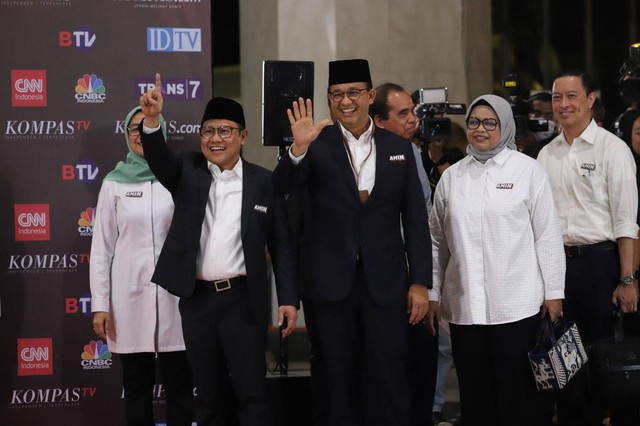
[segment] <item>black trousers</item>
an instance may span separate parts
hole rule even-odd
[[[608,250],[581,256],[567,257],[567,265],[565,287],[565,300],[563,304],[563,317],[576,322],[583,344],[587,347],[597,340],[613,336],[616,318],[613,314],[614,306],[611,301],[612,294],[618,284],[620,276],[620,267],[618,250]],[[605,410],[599,408],[593,401],[589,386],[588,368],[582,368],[563,390],[558,392],[557,403],[558,424],[562,426],[600,425],[606,414]],[[610,411],[611,418],[614,425],[640,425],[638,410],[619,410]]]
[[[461,413],[465,426],[508,426],[545,425],[547,421],[544,417],[548,410],[544,408],[553,403],[551,395],[537,391],[527,353],[535,344],[537,330],[541,320],[540,315],[535,315],[516,322],[497,325],[462,325],[450,324],[453,355],[460,388]]]
[[[252,312],[246,283],[231,286],[230,290],[218,292],[211,286],[197,284],[195,294],[188,298],[182,298],[179,305],[187,353],[197,388],[197,403],[196,414],[198,426],[223,426],[234,425],[236,419],[229,415],[229,406],[237,402],[237,420],[241,426],[270,426],[272,422],[266,383],[266,362],[265,357],[267,326],[256,321]]]
[[[125,408],[125,418],[127,426],[155,426],[152,404],[156,369],[156,353],[132,353],[130,354],[120,354],[122,365]],[[157,356],[166,398],[166,422],[168,426],[191,426],[193,417],[193,385],[191,373],[189,369],[185,350],[174,352],[159,352]]]
[[[314,320],[327,374],[329,421],[330,426],[364,425],[411,426],[411,399],[408,376],[408,319],[406,308],[389,308],[377,306],[372,302],[362,277],[362,271],[358,268],[356,284],[348,300],[337,302],[313,300]]]
[[[429,332],[425,323],[421,323],[414,325],[408,325],[409,329],[409,357],[410,383],[412,399],[413,422],[413,426],[432,426],[431,418],[437,378],[438,356],[438,331],[439,327],[436,327],[436,335],[432,336]]]

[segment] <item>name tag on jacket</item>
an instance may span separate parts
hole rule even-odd
[[[394,162],[406,161],[405,160],[405,156],[402,154],[398,155],[393,155],[389,157],[389,161]]]
[[[267,207],[265,206],[260,205],[256,204],[255,206],[254,204],[254,210],[261,213],[266,214],[267,212]]]

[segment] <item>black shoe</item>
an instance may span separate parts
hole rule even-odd
[[[436,412],[432,412],[432,417],[431,417],[433,425],[434,426],[440,426],[438,425],[444,426],[448,426],[452,424],[444,418],[441,412],[435,411]]]

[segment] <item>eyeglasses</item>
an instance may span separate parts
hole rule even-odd
[[[475,117],[469,117],[466,123],[467,129],[474,130],[478,128],[481,123],[486,131],[493,131],[497,128],[498,124],[497,120],[493,118],[488,118],[481,120]]]
[[[133,125],[126,128],[128,135],[133,136],[138,136],[140,133],[138,125]]]
[[[351,100],[357,100],[360,96],[361,91],[367,91],[370,89],[365,88],[363,89],[351,89],[345,92],[337,91],[329,93],[331,99],[336,102],[341,102],[345,95]]]
[[[234,129],[241,130],[241,127],[234,127],[224,125],[217,128],[212,127],[200,128],[200,134],[203,139],[208,140],[212,139],[215,135],[217,133],[221,139],[225,140],[230,137]]]

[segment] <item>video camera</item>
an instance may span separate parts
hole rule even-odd
[[[438,88],[422,88],[417,91],[418,97],[417,103],[414,108],[414,112],[420,122],[419,128],[416,135],[421,141],[428,143],[434,140],[444,140],[449,138],[451,134],[451,119],[441,116],[445,114],[466,114],[466,104],[457,104],[449,103],[447,97],[447,87],[440,87]]]
[[[623,63],[620,69],[621,76],[619,82],[621,97],[628,106],[633,103],[640,102],[640,43],[634,43],[629,48],[629,59]]]
[[[508,101],[511,107],[516,127],[516,138],[524,137],[528,131],[535,132],[542,132],[549,130],[548,120],[536,118],[532,119],[529,118],[529,106],[526,100],[523,99],[519,83],[517,74],[507,74],[501,83],[506,93]]]

